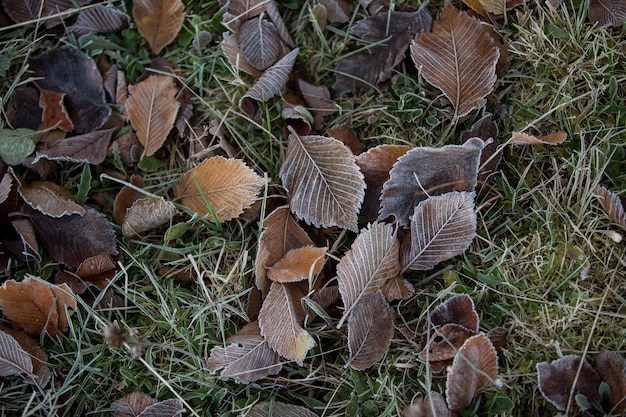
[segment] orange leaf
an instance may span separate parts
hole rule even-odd
[[[43,110],[42,121],[44,129],[54,128],[58,128],[64,131],[71,131],[74,127],[72,122],[63,103],[64,93],[62,93],[46,90],[41,90],[40,95],[39,105]]]
[[[137,27],[142,36],[147,40],[154,54],[158,54],[166,45],[173,41],[181,28],[184,17],[184,6],[181,0],[134,0],[133,12],[133,16],[137,24]]]
[[[560,131],[555,133],[543,136],[537,136],[528,134],[521,132],[512,132],[512,143],[517,144],[540,145],[540,144],[555,145],[563,143],[566,139],[568,135],[564,132]]]
[[[320,272],[325,262],[324,256],[328,249],[308,246],[291,250],[268,271],[268,278],[273,281],[282,283],[303,281],[308,278],[311,280]]]

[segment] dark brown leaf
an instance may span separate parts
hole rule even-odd
[[[506,347],[507,343],[508,331],[506,328],[500,327],[496,327],[487,333],[487,336],[492,343],[498,355],[500,354],[502,350]]]
[[[183,4],[181,0],[135,0],[133,3],[133,9],[132,13],[138,29],[141,34],[149,44],[154,54],[158,54],[163,48],[174,40],[181,28],[185,13]]]
[[[626,410],[626,360],[615,352],[604,350],[597,355],[596,362],[596,369],[602,381],[608,384],[611,390],[608,402],[611,408],[611,415],[623,415]]]
[[[338,107],[331,99],[329,89],[325,86],[318,86],[308,83],[301,79],[298,79],[298,85],[300,90],[309,110],[314,117],[314,122],[313,126],[315,130],[320,130],[322,127],[326,116],[336,111]]]
[[[66,189],[60,185],[47,181],[36,181],[29,184],[22,185],[19,192],[23,199],[33,208],[48,216],[57,218],[69,215],[76,214],[82,216],[87,212],[84,208],[75,202],[75,197]]]
[[[42,158],[57,161],[67,161],[81,163],[87,163],[95,165],[99,165],[106,159],[108,146],[115,128],[105,130],[95,131],[76,136],[69,137],[55,142],[49,147],[43,150],[38,151],[32,163],[36,163]]]
[[[465,341],[477,333],[457,324],[449,323],[434,329],[426,340],[426,345],[422,351],[418,354],[418,358],[423,361],[430,361],[434,362],[445,361],[453,359],[458,351],[463,345]]]
[[[0,325],[0,330],[14,338],[23,350],[29,355],[29,359],[32,365],[32,373],[29,375],[23,375],[27,380],[32,382],[41,389],[45,388],[50,380],[52,375],[48,366],[48,356],[46,353],[34,339],[22,331]]]
[[[354,130],[351,126],[350,122],[341,125],[334,128],[328,129],[327,134],[329,136],[339,140],[345,144],[352,152],[357,157],[361,155],[364,151],[364,144],[358,139]],[[358,166],[358,159],[357,164]]]
[[[401,276],[397,276],[389,280],[385,283],[381,289],[386,301],[389,302],[401,299],[406,300],[410,298],[414,295],[415,289],[413,285],[407,280]]]
[[[429,321],[432,326],[442,326],[449,323],[457,324],[467,329],[477,333],[479,329],[479,318],[475,308],[473,300],[467,294],[462,294],[451,298],[442,303],[433,310],[429,317]]]
[[[243,53],[237,41],[237,34],[225,34],[221,44],[222,49],[224,54],[233,68],[238,72],[240,70],[252,75],[256,78],[259,78],[262,74],[262,72],[258,70],[245,60]]]
[[[7,167],[0,181],[0,225],[7,225],[10,221],[9,215],[17,210],[19,193],[18,191],[21,184],[12,167]]]
[[[12,20],[17,23],[25,23],[36,24],[42,18],[68,11],[87,4],[89,0],[3,0],[3,7]],[[52,27],[61,22],[60,18],[45,19],[45,26],[48,28]]]
[[[614,27],[619,27],[623,25],[626,20],[626,0],[589,0],[588,12],[589,18],[592,23],[596,23],[601,26],[608,25]]]
[[[81,10],[75,23],[71,25],[68,29],[78,37],[91,33],[103,32],[108,33],[113,33],[121,31],[129,26],[129,17],[126,13],[114,8],[101,5],[94,5],[96,6],[83,10]]]
[[[21,86],[16,88],[9,101],[6,108],[6,112],[7,120],[13,129],[26,128],[33,130],[38,130],[42,122],[42,118],[43,114],[42,109],[39,105],[39,92],[36,88],[25,86]]]
[[[348,8],[347,3],[343,0],[320,0],[319,3],[321,5],[325,8],[327,15],[328,22],[333,23],[339,23],[341,24],[349,22],[350,16],[348,13]]]
[[[140,415],[144,409],[158,402],[147,395],[140,392],[134,392],[127,395],[122,398],[115,401],[110,406],[115,409],[114,417],[135,417]]]
[[[472,125],[470,129],[461,133],[461,141],[464,143],[475,137],[482,139],[485,144],[481,152],[480,159],[480,165],[478,173],[478,181],[485,181],[497,168],[502,158],[502,151],[498,149],[500,144],[497,138],[499,131],[495,122],[493,122],[491,113],[487,113],[486,115]]]

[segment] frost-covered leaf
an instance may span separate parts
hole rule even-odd
[[[69,137],[53,142],[48,148],[37,151],[36,156],[33,160],[33,163],[37,163],[41,158],[57,161],[68,161],[80,163],[87,163],[95,165],[101,164],[106,159],[108,146],[115,128],[110,129],[95,131],[76,136]]]
[[[348,12],[348,8],[347,4],[345,0],[320,0],[319,3],[321,5],[325,8],[328,22],[333,23],[346,23],[350,20],[350,16]]]
[[[115,401],[110,406],[115,409],[114,417],[134,417],[139,416],[144,409],[149,406],[157,403],[158,402],[147,395],[140,392],[133,392]]]
[[[454,122],[474,109],[482,107],[486,102],[486,96],[492,92],[496,77],[495,69],[499,54],[490,35],[486,32],[480,21],[459,10],[448,4],[439,19],[433,23],[432,32],[418,34],[411,46],[411,57],[425,79],[444,93],[455,109]]]
[[[44,350],[40,347],[39,343],[23,331],[7,327],[0,325],[0,331],[12,337],[27,354],[32,366],[32,371],[26,374],[22,372],[22,376],[28,381],[33,383],[41,389],[45,388],[49,382],[52,376],[48,365],[48,356]]]
[[[357,231],[357,214],[364,197],[365,185],[363,178],[355,162],[355,158],[349,149],[336,139],[319,136],[301,136],[291,133],[286,158],[280,170],[280,177],[288,192],[291,210],[297,217],[317,227],[339,226],[353,231]]]
[[[530,145],[555,145],[563,143],[566,139],[568,135],[564,132],[560,131],[555,133],[547,135],[542,136],[538,136],[525,133],[521,132],[512,132],[512,136],[511,143],[515,144]]]
[[[412,401],[411,405],[403,410],[403,417],[450,417],[451,415],[443,395],[437,392],[431,392],[425,398],[417,398]]]
[[[436,264],[449,259],[462,253],[469,247],[475,235],[476,229],[476,215],[474,211],[474,193],[462,192],[452,192],[439,196],[431,197],[418,205],[411,220],[411,246],[402,249],[402,260],[403,270],[427,270],[433,268]]]
[[[244,22],[237,32],[237,40],[246,61],[258,70],[264,71],[276,62],[282,57],[283,53],[282,41],[274,24],[267,20],[255,17]]]
[[[75,23],[67,28],[78,37],[82,36],[89,33],[95,33],[99,32],[112,33],[121,31],[129,26],[129,16],[120,10],[114,8],[101,5],[97,5],[87,9],[81,10]]]
[[[32,361],[29,355],[12,336],[0,330],[0,376],[4,377],[17,374],[32,375],[33,371],[33,366]]]
[[[626,204],[626,198],[620,196],[603,186],[599,185],[595,187],[594,193],[598,198],[602,207],[603,207],[611,220],[622,228],[626,230],[626,214],[625,210]]]
[[[500,143],[498,139],[499,130],[490,113],[488,113],[472,125],[470,129],[461,133],[461,141],[464,143],[475,137],[480,138],[485,144],[481,152],[480,159],[480,165],[478,175],[478,181],[485,181],[497,168],[502,158],[502,150],[499,149]]]
[[[320,130],[323,125],[325,116],[335,112],[338,108],[334,101],[331,100],[330,92],[326,86],[320,85],[320,86],[311,84],[301,79],[298,79],[298,85],[302,95],[307,105],[307,107],[314,117],[314,121],[313,126],[315,130]]]
[[[596,369],[602,381],[609,385],[610,389],[610,394],[608,400],[613,415],[623,415],[626,410],[626,360],[616,352],[605,350],[599,353],[596,358]]]
[[[238,42],[237,41],[237,35],[225,33],[221,43],[222,51],[227,58],[231,66],[238,71],[241,70],[257,78],[261,76],[262,72],[258,70],[249,63],[246,60]]]
[[[429,314],[429,323],[433,326],[441,326],[450,323],[459,325],[476,333],[479,329],[479,318],[473,301],[466,293],[452,297],[439,305]]]
[[[264,403],[259,403],[252,407],[246,415],[248,417],[317,417],[317,414],[310,410],[304,407],[280,402],[262,402]]]
[[[36,181],[29,184],[25,184],[20,187],[19,192],[23,199],[33,208],[48,216],[57,218],[73,214],[77,214],[81,216],[86,215],[86,210],[81,206],[75,202],[75,198],[67,189],[60,185],[49,181]]]
[[[389,302],[401,299],[405,300],[410,298],[414,295],[415,289],[413,285],[407,280],[401,276],[397,276],[385,282],[381,290],[386,301]]]
[[[281,283],[296,282],[307,279],[312,280],[319,274],[324,265],[325,261],[326,248],[307,246],[290,250],[287,254],[270,268],[267,275],[270,280]]]
[[[176,212],[174,205],[170,202],[162,198],[157,198],[150,197],[137,200],[126,212],[125,218],[122,227],[122,231],[125,236],[130,237],[138,236],[148,231],[159,227],[169,223]]]
[[[141,34],[149,44],[154,54],[158,54],[163,48],[174,40],[181,28],[184,18],[184,6],[182,0],[134,0],[132,13],[138,29]]]
[[[426,340],[426,345],[422,351],[417,355],[419,359],[425,361],[434,362],[450,360],[454,358],[458,350],[462,347],[466,340],[475,335],[475,332],[457,324],[448,323],[438,328],[434,329]]]
[[[0,157],[7,165],[17,165],[23,162],[25,158],[32,154],[35,149],[35,145],[38,141],[39,133],[33,130],[25,128],[19,128],[14,130],[10,129],[0,129]]]
[[[592,23],[596,23],[601,26],[608,25],[614,27],[619,27],[623,25],[626,20],[626,1],[622,0],[590,0],[588,8],[588,12],[589,18]]]

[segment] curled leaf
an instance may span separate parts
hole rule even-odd
[[[512,144],[543,145],[545,144],[550,145],[555,145],[563,143],[566,139],[568,135],[564,132],[560,131],[555,133],[543,136],[536,136],[521,132],[512,132]]]
[[[150,197],[137,200],[126,212],[125,218],[122,227],[122,231],[125,236],[130,237],[138,236],[148,231],[164,225],[171,221],[173,215],[177,211],[172,203],[162,198],[156,198]]]
[[[477,333],[479,329],[479,318],[473,300],[466,294],[462,294],[453,297],[438,305],[431,313],[429,317],[429,322],[434,326],[442,326],[449,323],[457,324],[467,329]]]
[[[24,373],[20,372],[26,380],[33,383],[42,389],[46,387],[50,380],[52,375],[48,366],[48,356],[45,351],[41,348],[38,342],[22,331],[3,326],[0,326],[0,332],[12,337],[19,345],[21,349],[25,352],[32,367],[31,373]]]
[[[33,366],[32,361],[29,355],[12,336],[0,330],[0,376],[4,377],[17,374],[22,374],[29,376],[33,374]]]
[[[427,341],[425,348],[417,355],[419,359],[425,361],[431,361],[435,362],[453,359],[466,340],[475,335],[475,332],[457,324],[448,323],[438,328],[434,329]]]

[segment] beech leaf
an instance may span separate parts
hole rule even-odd
[[[125,236],[130,237],[140,236],[141,234],[169,223],[176,211],[174,205],[170,202],[162,198],[157,198],[150,197],[137,200],[127,211],[122,226],[122,231]]]
[[[623,25],[626,20],[626,2],[623,0],[589,0],[588,12],[589,18],[592,23],[596,23],[601,26],[608,25],[614,27],[619,27]]]
[[[231,378],[238,383],[249,383],[278,373],[282,367],[279,356],[267,343],[261,335],[258,322],[252,322],[243,327],[236,335],[226,339],[226,347],[218,346],[211,349],[210,356],[207,363],[207,368],[212,374],[221,369],[220,379],[226,380]]]
[[[449,145],[438,148],[420,147],[412,149],[398,159],[389,173],[390,179],[384,183],[381,198],[380,221],[392,215],[400,225],[407,226],[416,206],[430,196],[435,196],[454,191],[473,191],[476,184],[480,157],[484,144],[480,138],[472,138],[462,145]]]
[[[388,306],[381,292],[377,291],[362,298],[360,302],[356,304],[348,319],[348,343],[350,354],[350,359],[348,365],[355,369],[362,370],[371,366],[381,358],[389,349],[393,335],[393,319],[389,311]]]
[[[132,13],[138,29],[141,34],[149,44],[153,53],[158,54],[163,48],[174,40],[181,28],[184,17],[184,6],[181,0],[134,0]]]
[[[339,226],[357,232],[357,214],[364,197],[365,185],[363,177],[356,164],[354,156],[348,148],[336,139],[319,136],[299,136],[293,132],[290,136],[286,159],[281,168],[280,175],[283,185],[287,188],[292,212],[299,218],[317,227]]]
[[[257,78],[261,76],[262,72],[258,70],[249,63],[246,60],[238,42],[237,41],[237,35],[225,33],[221,44],[222,50],[231,65],[237,72],[240,70],[252,75]]]
[[[95,131],[76,136],[65,138],[54,142],[46,149],[37,151],[32,163],[36,163],[42,158],[58,161],[67,161],[97,165],[101,164],[106,159],[108,147],[113,133],[116,129],[112,128],[110,129]]]
[[[77,214],[81,216],[86,215],[86,210],[81,206],[75,202],[75,197],[66,189],[62,186],[52,182],[46,181],[36,181],[29,184],[22,185],[19,190],[20,195],[31,207],[51,217],[57,218],[73,214]]]
[[[626,410],[626,360],[616,353],[612,351],[604,350],[597,355],[596,362],[596,369],[602,381],[608,384],[611,390],[608,400],[613,415],[623,415]]]
[[[151,156],[163,145],[174,124],[180,104],[176,99],[177,89],[173,78],[165,75],[153,75],[129,88],[130,96],[126,102],[126,109],[132,125],[140,142],[145,148],[142,157]]]
[[[91,33],[103,32],[108,33],[113,33],[121,31],[129,26],[129,16],[125,13],[112,7],[108,7],[101,5],[94,5],[96,6],[83,10],[81,10],[75,23],[67,28],[78,37]]]
[[[28,354],[12,336],[0,330],[0,376],[4,377],[17,374],[32,375],[33,373],[33,364],[29,354]]]
[[[308,108],[314,117],[314,129],[318,130],[322,128],[325,116],[336,111],[338,106],[331,99],[330,93],[327,87],[322,85],[320,86],[314,85],[306,82],[301,79],[298,79],[298,86],[306,103]]]
[[[242,161],[237,159],[228,159],[218,156],[204,161],[200,165],[183,175],[180,182],[175,188],[175,195],[181,199],[181,203],[201,216],[207,216],[213,222],[223,222],[237,217],[248,207],[252,205],[265,183],[264,179],[259,176]]]
[[[626,230],[626,214],[625,210],[626,204],[626,198],[619,196],[610,190],[598,184],[594,190],[594,194],[598,197],[601,205],[611,220],[620,227]]]
[[[39,135],[36,131],[26,128],[13,129],[0,129],[0,157],[7,165],[17,165],[22,163],[35,149],[35,144],[37,143]]]
[[[319,3],[321,5],[325,8],[327,14],[327,18],[330,23],[346,23],[350,20],[350,16],[348,13],[348,6],[344,0],[320,0]]]
[[[265,19],[255,17],[244,22],[240,27],[237,33],[237,40],[246,61],[251,65],[258,70],[263,71],[279,60],[283,54],[282,42],[274,24]]]
[[[248,417],[317,417],[317,414],[307,408],[300,406],[278,402],[265,402],[254,405],[246,415]]]
[[[385,283],[398,275],[400,271],[399,256],[399,244],[394,232],[392,225],[384,223],[369,224],[367,229],[363,229],[357,237],[349,250],[337,265],[337,270],[339,289],[344,305],[344,313],[338,324],[337,328],[341,327],[343,323],[349,316],[353,310],[363,298],[381,289]]]
[[[496,77],[495,69],[499,56],[499,52],[494,43],[492,38],[485,30],[477,19],[471,17],[466,13],[459,10],[448,4],[439,19],[433,23],[432,33],[419,33],[411,45],[411,57],[425,79],[431,84],[440,89],[451,102],[455,110],[454,121],[466,115],[474,109],[482,107],[486,101],[486,96],[492,92]]]
[[[325,262],[325,256],[327,249],[318,247],[308,246],[300,248],[292,249],[280,260],[270,268],[267,275],[270,280],[281,283],[296,282],[308,279],[311,281],[317,276],[323,267]]]
[[[462,253],[469,247],[475,235],[476,229],[476,215],[474,211],[474,193],[462,192],[452,192],[439,196],[431,197],[418,205],[411,220],[411,245],[403,250],[401,255],[402,259],[403,270],[429,270],[439,263]]]

